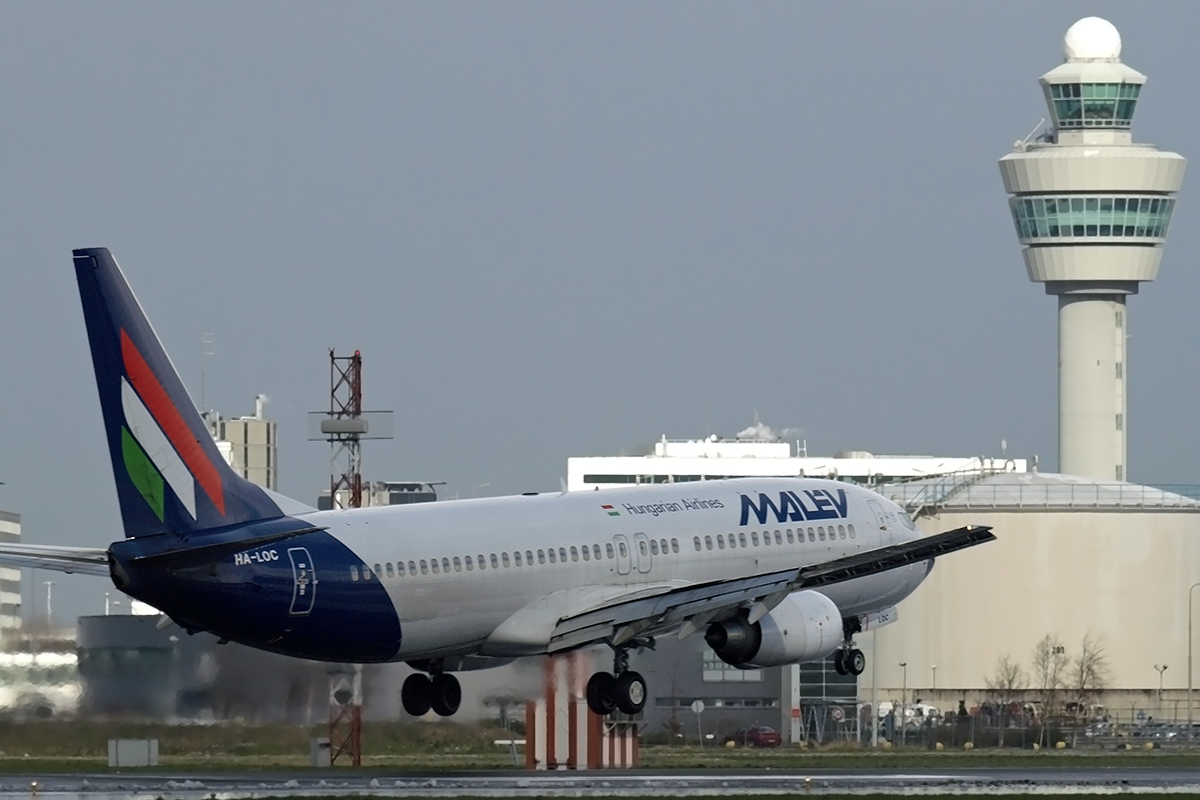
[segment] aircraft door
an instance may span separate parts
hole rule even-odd
[[[889,527],[888,518],[881,505],[874,499],[866,501],[875,519],[881,546],[886,546],[892,544],[894,533]]]
[[[645,574],[650,572],[652,565],[652,554],[649,544],[649,538],[643,533],[638,533],[634,535],[634,561],[637,567],[639,573]]]
[[[617,572],[621,575],[628,575],[631,570],[631,554],[628,539],[623,535],[616,535],[614,538],[614,544],[616,551]]]
[[[310,553],[305,547],[291,547],[287,551],[291,564],[294,578],[293,593],[289,614],[293,616],[305,616],[311,612],[314,604],[317,581],[315,575],[315,571]]]

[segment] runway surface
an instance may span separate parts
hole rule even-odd
[[[1200,792],[1200,769],[1096,767],[1036,769],[1000,768],[896,770],[797,770],[631,771],[580,773],[472,772],[454,773],[316,772],[232,773],[193,775],[165,772],[102,773],[83,775],[9,775],[0,777],[0,798],[46,797],[103,800],[110,798],[155,798],[174,799],[291,796],[457,797],[466,795],[500,797],[699,796],[753,794],[905,793],[910,794],[1004,794],[1058,791],[1088,793]]]

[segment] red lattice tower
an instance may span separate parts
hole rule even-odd
[[[331,349],[329,353],[331,370],[330,412],[327,419],[321,422],[321,432],[327,435],[332,447],[331,466],[331,503],[333,508],[339,508],[338,491],[345,490],[347,497],[347,506],[353,508],[362,507],[361,440],[368,429],[362,406],[362,357],[360,351],[355,351],[353,355],[340,357]]]
[[[351,766],[358,767],[362,766],[362,665],[354,665],[351,669],[330,672],[329,723],[330,766],[336,766],[339,758],[348,758]]]

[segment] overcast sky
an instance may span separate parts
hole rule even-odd
[[[327,406],[329,348],[363,351],[366,406],[396,411],[395,440],[365,447],[367,478],[446,480],[450,496],[558,489],[568,455],[604,455],[663,436],[732,435],[754,420],[803,430],[814,455],[847,449],[944,455],[998,454],[1000,440],[1051,470],[1056,462],[1056,301],[1027,279],[995,162],[1047,114],[1036,78],[1062,61],[1062,34],[1080,16],[1104,15],[1122,31],[1125,62],[1151,76],[1135,119],[1134,138],[1191,155],[1199,153],[1194,59],[1200,4],[1103,2],[895,3],[6,3],[0,6],[0,300],[0,410],[0,507],[22,514],[27,542],[103,545],[122,534],[70,254],[72,247],[111,247],[197,401],[203,331],[216,334],[205,399],[226,416],[251,413],[258,392],[280,424],[281,490],[309,503],[328,481],[328,446],[306,441],[306,412]],[[1195,420],[1200,241],[1187,179],[1158,280],[1129,302],[1129,474],[1137,482],[1200,483],[1200,437]],[[101,612],[106,580],[38,574],[57,579],[56,616]]]

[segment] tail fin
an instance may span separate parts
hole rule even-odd
[[[105,247],[74,250],[74,261],[126,537],[134,537],[170,531],[184,535],[282,516],[279,506],[261,489],[238,476],[225,462],[113,257]]]

